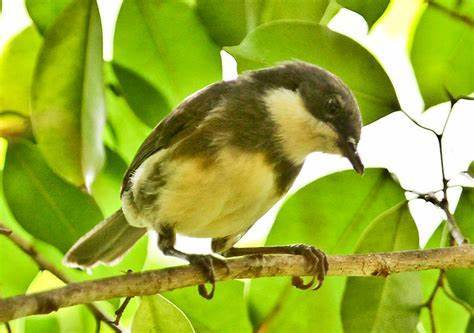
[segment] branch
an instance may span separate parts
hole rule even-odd
[[[4,225],[0,222],[0,234],[5,235],[12,242],[21,250],[26,254],[36,263],[40,270],[47,270],[58,278],[63,282],[67,284],[73,283],[66,275],[50,262],[46,259],[35,249],[33,245],[26,240],[14,233]],[[112,322],[99,308],[92,304],[86,304],[86,305],[98,321],[102,321],[111,327],[115,332],[121,332],[120,328],[114,324]]]
[[[156,270],[70,284],[64,287],[43,292],[22,296],[18,296],[0,300],[0,322],[36,314],[43,314],[58,310],[60,308],[119,297],[125,297],[151,295],[171,290],[205,283],[206,279],[198,268],[191,266],[180,266]],[[329,265],[328,275],[361,276],[386,276],[393,273],[434,269],[474,268],[474,247],[469,245],[448,248],[358,255],[337,255],[328,257]],[[297,255],[267,255],[263,256],[248,256],[227,260],[228,270],[224,267],[216,266],[216,281],[222,281],[235,279],[277,276],[290,276],[311,275],[304,257]]]

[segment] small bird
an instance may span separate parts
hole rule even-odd
[[[149,228],[158,232],[158,246],[164,254],[184,259],[200,268],[213,287],[209,293],[202,284],[198,290],[203,297],[211,299],[215,289],[214,265],[225,265],[225,260],[213,255],[185,253],[175,248],[176,233],[193,237],[212,238],[212,251],[225,257],[253,254],[286,253],[304,255],[315,277],[306,285],[300,277],[294,277],[292,281],[297,288],[306,289],[314,285],[316,276],[320,287],[328,268],[326,257],[321,251],[306,245],[247,248],[239,248],[233,246],[258,219],[268,211],[289,189],[301,169],[306,156],[314,151],[340,155],[349,159],[356,172],[363,174],[364,168],[357,151],[362,125],[360,112],[354,96],[342,80],[322,68],[300,61],[291,61],[277,66],[245,73],[234,80],[214,83],[190,96],[155,127],[139,149],[124,177],[121,193],[122,208],[106,219],[77,241],[65,256],[65,264],[76,267],[91,267],[99,263],[109,264],[118,261]]]

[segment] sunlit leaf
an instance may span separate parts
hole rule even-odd
[[[64,252],[81,236],[101,220],[102,216],[98,207],[90,196],[58,177],[46,164],[35,145],[24,141],[10,142],[7,153],[4,175],[4,192],[9,207],[15,218],[23,228],[35,237],[51,244]]]
[[[464,188],[459,202],[454,215],[460,229],[464,236],[472,242],[474,239],[474,188]],[[469,304],[474,308],[474,270],[470,269],[453,269],[446,272],[450,287],[456,296]]]
[[[413,332],[417,324],[420,307],[423,301],[421,278],[419,272],[409,272],[405,273],[395,274],[386,277],[350,277],[347,281],[341,307],[342,320],[345,332]],[[415,224],[410,214],[407,203],[403,202],[384,213],[374,220],[364,233],[356,249],[356,253],[387,252],[419,248],[418,232]]]
[[[311,244],[329,254],[348,254],[354,251],[357,241],[368,224],[376,217],[391,207],[404,200],[404,193],[384,169],[368,169],[362,177],[351,171],[340,172],[317,180],[298,191],[285,202],[278,215],[267,240],[267,245],[279,245],[301,243]],[[322,288],[315,292],[300,291],[292,287],[288,278],[274,279],[259,279],[251,281],[250,304],[253,322],[259,326],[277,305],[279,309],[268,323],[268,330],[272,332],[306,332],[310,331],[329,332],[343,331],[340,319],[340,303],[344,287],[345,277],[331,277],[326,279]],[[315,313],[326,320],[314,320]]]
[[[446,88],[453,96],[466,95],[474,91],[474,64],[472,60],[474,40],[474,27],[435,6],[430,4],[422,15],[414,33],[413,44],[411,52],[411,58],[420,89],[424,99],[426,108],[445,101],[450,100],[445,90]],[[442,0],[435,2],[442,5],[457,11],[464,15],[470,15],[474,20],[474,1],[460,1]],[[460,7],[455,7],[456,3],[460,3]]]
[[[114,71],[123,93],[123,96],[134,112],[145,124],[152,128],[156,126],[160,120],[166,116],[170,111],[171,109],[166,100],[153,86],[144,79],[135,73],[119,65],[113,65]]]
[[[181,332],[184,333],[195,332],[191,324],[182,311],[172,303],[160,295],[142,297],[140,305],[135,315],[132,325],[132,333],[152,332],[169,333]]]
[[[380,18],[385,11],[389,4],[391,0],[336,0],[340,5],[346,8],[358,13],[363,16],[366,21],[370,27]]]
[[[364,124],[370,123],[386,115],[391,112],[399,109],[397,98],[393,87],[387,75],[381,66],[367,50],[349,38],[320,25],[310,23],[294,21],[272,23],[258,27],[244,39],[240,45],[226,48],[236,59],[240,71],[270,66],[282,61],[300,59],[318,65],[336,74],[344,80],[354,93],[361,109]]]
[[[313,22],[318,23],[323,16],[329,3],[329,0],[274,0],[258,1],[236,0],[230,1],[208,0],[197,0],[196,7],[197,12],[212,38],[220,45],[224,45],[229,46],[239,44],[246,35],[250,31],[262,24],[278,20],[293,19]]]
[[[114,45],[114,62],[138,74],[149,82],[165,96],[171,106],[175,106],[183,100],[186,96],[211,83],[221,79],[221,63],[219,49],[210,38],[191,7],[181,2],[175,1],[141,0],[124,0],[117,22]]]
[[[64,10],[46,33],[43,47],[40,53],[33,85],[33,95],[32,125],[39,147],[52,169],[67,180],[77,185],[90,185],[103,164],[104,154],[102,143],[102,133],[104,121],[104,104],[102,70],[102,35],[98,10],[94,0],[76,0]]]
[[[25,5],[32,20],[39,30],[43,35],[47,28],[48,28],[71,1],[72,0],[40,0],[42,1],[34,0],[25,0]]]
[[[15,111],[27,115],[30,113],[30,91],[34,67],[41,44],[41,37],[38,33],[35,28],[30,26],[10,39],[3,47],[0,52],[0,111]]]
[[[239,332],[241,333],[252,332],[252,328],[248,317],[244,295],[244,286],[242,282],[238,281],[230,281],[216,284],[216,292],[212,301],[208,301],[202,298],[198,293],[196,287],[191,287],[179,289],[163,294],[180,308],[184,312],[191,322],[196,331],[200,333],[211,333],[215,332],[228,333]]]
[[[130,108],[125,99],[121,90],[117,79],[113,71],[110,63],[107,63],[105,69],[106,85],[107,127],[110,137],[110,143],[106,141],[109,146],[113,147],[114,150],[119,153],[124,160],[128,163],[132,161],[139,147],[151,131],[151,128],[145,125]]]

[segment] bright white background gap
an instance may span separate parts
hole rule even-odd
[[[440,130],[449,109],[448,103],[431,108],[422,114],[423,103],[409,59],[407,48],[409,25],[420,6],[420,1],[406,0],[396,0],[391,2],[390,9],[368,35],[368,26],[360,15],[343,9],[330,22],[329,27],[333,30],[353,38],[370,50],[378,59],[389,75],[396,89],[402,108],[425,125]],[[436,139],[432,134],[414,126],[401,112],[396,112],[376,122],[364,127],[359,147],[361,157],[366,167],[385,167],[393,173],[404,187],[421,192],[428,192],[441,188],[441,174]],[[457,104],[445,135],[446,172],[448,177],[456,179],[456,184],[468,182],[467,177],[460,175],[474,158],[474,102],[462,101]],[[309,182],[324,175],[350,168],[349,163],[343,158],[315,153],[309,156],[290,193],[294,192]],[[22,0],[3,0],[3,12],[0,18],[0,48],[13,35],[31,23],[26,13]],[[430,204],[416,200],[410,202],[410,208],[420,232],[420,243],[424,244],[432,232],[442,220],[443,214]],[[104,40],[104,58],[108,60],[112,59],[113,47],[113,31],[121,0],[98,0],[103,22]],[[240,243],[242,245],[254,245],[262,243],[283,200],[257,222]],[[209,240],[193,239],[181,236],[178,240],[178,247],[186,251],[209,252]],[[222,51],[223,78],[227,80],[237,77],[237,67],[233,57]],[[454,209],[461,192],[460,188],[455,188],[450,191],[450,199]],[[156,251],[156,236],[151,237],[150,247]]]

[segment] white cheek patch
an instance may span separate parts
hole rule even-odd
[[[341,154],[338,144],[338,134],[332,127],[312,116],[306,108],[302,99],[298,92],[282,88],[278,88],[269,91],[263,99],[266,106],[277,126],[277,134],[283,146],[284,151],[287,157],[297,164],[301,164],[309,153],[317,151],[336,154]]]

